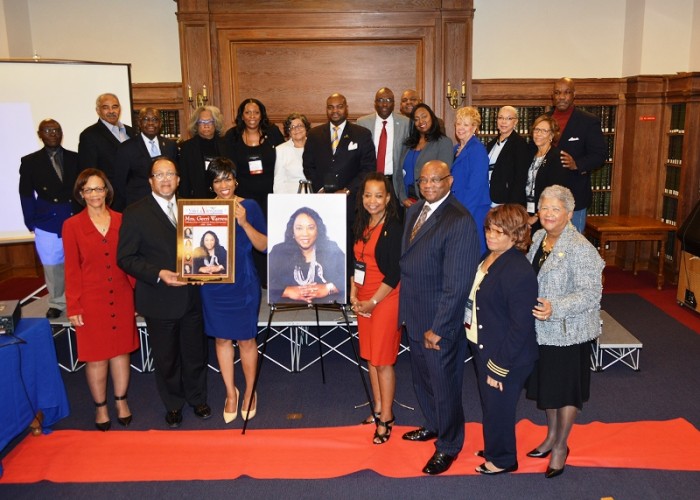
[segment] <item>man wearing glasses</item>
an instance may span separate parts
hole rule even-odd
[[[79,140],[78,153],[78,163],[79,171],[89,168],[96,168],[101,170],[106,174],[112,185],[116,187],[115,173],[117,169],[116,156],[119,145],[135,134],[133,128],[120,122],[121,107],[117,95],[106,93],[96,97],[96,111],[99,117],[98,121],[81,132]]]
[[[138,122],[140,134],[127,140],[118,147],[115,176],[115,199],[112,205],[113,209],[121,211],[127,206],[139,200],[152,192],[149,183],[152,159],[161,156],[165,157],[176,163],[178,154],[176,142],[160,135],[162,124],[160,110],[153,108],[143,108],[139,111]]]
[[[45,281],[49,295],[49,308],[46,314],[47,318],[52,319],[58,318],[65,310],[64,257],[61,234],[63,222],[81,209],[72,195],[73,186],[77,177],[78,154],[72,151],[65,150],[61,145],[63,135],[60,124],[55,119],[45,119],[39,125],[38,134],[44,145],[42,149],[22,158],[20,168],[19,194],[23,213],[24,222],[29,231],[34,232],[36,249],[43,266]]]
[[[182,407],[187,403],[192,407],[197,418],[208,419],[212,414],[207,402],[207,341],[204,333],[199,288],[179,281],[176,271],[177,253],[177,207],[175,194],[179,184],[179,178],[176,166],[170,159],[158,158],[153,163],[149,181],[152,193],[131,205],[125,210],[119,235],[117,262],[122,269],[137,280],[135,291],[135,307],[146,321],[153,354],[157,388],[166,410],[165,421],[170,428],[180,427],[182,420]]]
[[[401,286],[399,319],[406,329],[411,352],[411,364],[414,389],[424,417],[424,426],[404,434],[403,439],[411,441],[435,440],[435,452],[423,469],[424,473],[434,475],[446,472],[464,445],[464,414],[462,404],[462,384],[467,345],[465,333],[465,308],[479,260],[479,241],[475,222],[470,214],[450,192],[453,180],[448,165],[440,160],[431,160],[424,165],[417,181],[423,198],[407,210],[402,246],[401,266]]]

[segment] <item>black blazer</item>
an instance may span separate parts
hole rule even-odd
[[[63,181],[59,178],[52,164],[46,148],[42,149],[21,158],[19,188],[19,192],[25,226],[32,232],[36,228],[49,232],[60,235],[63,222],[75,213],[79,212],[82,208],[73,197],[73,189],[77,175],[78,155],[74,152],[63,149]]]
[[[117,169],[115,173],[115,197],[111,208],[122,212],[125,207],[151,193],[151,188],[149,182],[152,160],[142,136],[138,134],[119,145],[117,152]],[[159,135],[156,139],[159,145],[161,154],[177,164],[178,152],[176,143],[172,140]]]
[[[103,123],[98,118],[98,122],[88,127],[80,134],[78,150],[78,166],[79,172],[88,168],[96,168],[101,170],[105,173],[112,184],[115,185],[115,175],[117,168],[116,158],[117,150],[121,143]],[[125,129],[128,137],[132,137],[136,134],[132,127],[125,125]]]
[[[552,146],[546,155],[543,163],[538,170],[535,183],[535,205],[538,206],[540,195],[546,187],[554,185],[569,186],[572,175],[571,171],[563,167],[560,157],[560,150]]]
[[[486,367],[490,376],[501,382],[507,380],[507,372],[514,368],[531,365],[538,358],[538,347],[535,329],[535,319],[531,311],[537,302],[538,290],[537,276],[524,253],[514,247],[504,253],[493,262],[477,290],[475,300],[478,329],[478,347],[481,357],[487,360]]]
[[[526,198],[525,191],[528,168],[532,160],[532,156],[526,140],[514,130],[506,141],[493,168],[490,181],[490,198],[493,203],[516,203],[526,207]],[[498,141],[498,137],[494,137],[487,145],[487,150],[489,154]]]
[[[145,317],[152,317],[162,319],[180,319],[190,308],[191,301],[199,302],[199,288],[191,285],[179,287],[172,287],[159,280],[159,272],[163,269],[176,271],[177,255],[176,229],[153,197],[149,195],[129,206],[124,212],[120,229],[117,256],[118,265],[128,274],[136,278],[135,295],[135,305],[138,312]]]
[[[330,124],[326,123],[313,128],[309,132],[303,155],[303,168],[305,177],[311,181],[314,192],[318,191],[332,180],[337,189],[348,188],[350,192],[348,199],[348,220],[354,216],[355,200],[360,184],[366,174],[376,169],[376,154],[371,132],[365,128],[347,121],[335,153],[332,150]]]
[[[379,270],[384,276],[383,282],[392,288],[396,288],[400,280],[400,271],[399,260],[401,256],[401,244],[403,232],[403,225],[397,218],[391,218],[386,220],[376,246],[375,251],[375,257]]]
[[[181,144],[179,159],[179,172],[180,176],[179,195],[183,198],[200,198],[204,199],[213,198],[216,196],[214,192],[210,190],[211,186],[207,178],[201,146],[203,139],[198,135],[195,136]],[[214,139],[215,148],[219,157],[230,157],[228,146],[225,139],[217,135]]]
[[[590,176],[591,171],[600,167],[604,164],[607,152],[607,148],[601,128],[600,120],[594,114],[575,108],[557,143],[559,149],[568,153],[573,157],[577,165],[577,170],[572,171],[567,187],[571,190],[575,200],[575,211],[590,207],[592,196]]]

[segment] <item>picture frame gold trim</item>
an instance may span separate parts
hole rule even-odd
[[[179,281],[204,284],[212,283],[231,284],[235,283],[235,204],[233,200],[193,199],[177,199],[178,216],[177,233],[177,270]],[[206,233],[214,234],[216,244],[213,257],[203,247],[204,237]],[[211,271],[223,266],[223,270]]]

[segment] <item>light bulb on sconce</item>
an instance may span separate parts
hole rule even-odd
[[[187,87],[187,99],[193,109],[206,105],[208,101],[208,94],[206,85],[203,85],[200,92],[198,92],[193,97],[193,92],[192,88],[189,84]]]
[[[450,82],[448,80],[447,85],[447,92],[446,97],[450,106],[454,109],[456,109],[465,101],[467,96],[466,91],[466,82],[461,80],[461,89],[459,90],[456,88],[453,89]]]

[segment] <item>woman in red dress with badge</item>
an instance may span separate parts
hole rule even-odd
[[[118,238],[122,215],[108,208],[114,196],[113,188],[103,172],[96,169],[86,169],[78,177],[73,192],[76,199],[87,208],[66,221],[63,226],[62,233],[65,256],[65,277],[68,320],[76,331],[78,359],[87,363],[85,370],[88,385],[96,407],[95,424],[98,430],[107,431],[111,425],[107,408],[107,378],[111,374],[116,404],[118,423],[127,427],[133,419],[127,402],[130,368],[130,353],[139,347],[134,310],[133,286],[126,273],[119,268],[116,261]]]
[[[366,176],[358,192],[357,212],[353,229],[354,235],[354,272],[351,281],[350,303],[357,316],[360,350],[361,357],[367,360],[374,403],[373,414],[362,423],[376,423],[376,429],[373,439],[373,444],[383,444],[389,439],[394,421],[392,408],[395,390],[395,376],[394,365],[397,358],[400,339],[400,329],[398,322],[401,239],[403,230],[397,215],[396,200],[392,198],[389,181],[383,174],[374,172]]]

